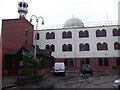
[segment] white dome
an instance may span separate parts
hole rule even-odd
[[[73,17],[69,19],[65,22],[64,27],[67,28],[71,28],[80,27],[84,27],[84,24],[80,19]]]

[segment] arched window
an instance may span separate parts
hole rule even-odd
[[[113,36],[118,36],[118,31],[115,27],[113,30]]]
[[[100,30],[97,30],[96,33],[96,37],[100,37]]]
[[[82,38],[84,36],[83,31],[79,31],[79,38]]]
[[[120,27],[118,30],[118,36],[120,36]]]
[[[50,49],[50,46],[48,45],[46,45],[46,49]]]
[[[89,37],[89,33],[86,29],[86,31],[84,31],[84,37]]]
[[[62,37],[63,39],[66,38],[66,34],[65,30],[62,34]]]
[[[85,45],[85,51],[89,51],[90,50],[89,45],[87,42]]]
[[[62,51],[67,51],[67,45],[65,43],[62,47]]]
[[[108,46],[107,43],[104,42],[102,45],[102,50],[108,50]]]
[[[51,49],[54,53],[55,50],[55,47],[52,43],[51,48]]]
[[[23,7],[26,7],[26,4],[24,2]]]
[[[28,34],[28,29],[26,29],[25,31],[25,35],[27,38]]]
[[[48,31],[46,34],[46,39],[50,39],[50,33]]]
[[[36,36],[37,40],[39,40],[40,36],[38,32],[37,34],[37,38]]]
[[[51,39],[55,39],[55,33],[53,31],[51,34]]]
[[[115,42],[114,45],[114,49],[116,50],[120,50],[120,44],[117,42]]]
[[[106,37],[106,30],[104,29],[100,32],[102,33],[102,37]]]
[[[72,33],[69,31],[67,34],[67,38],[72,38]]]
[[[102,50],[102,44],[101,43],[97,43],[97,50]]]
[[[19,3],[19,6],[22,7],[22,3]]]
[[[68,44],[67,48],[68,46],[68,50],[66,51],[72,51],[72,45],[70,44]]]
[[[79,46],[79,50],[82,51],[84,51],[84,44],[82,42]]]

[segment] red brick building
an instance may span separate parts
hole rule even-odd
[[[2,73],[3,75],[10,74],[19,74],[19,71],[21,71],[21,62],[23,59],[22,49],[28,52],[34,53],[34,49],[35,47],[33,46],[34,34],[34,27],[29,21],[25,19],[25,17],[28,11],[27,9],[28,5],[26,2],[23,1],[18,3],[18,12],[20,15],[21,16],[17,19],[3,19],[2,22],[1,38],[0,39],[2,39],[2,44],[0,44],[0,51],[3,53],[0,53],[0,54],[2,57],[0,61],[2,62]],[[45,72],[49,71],[51,67],[53,61],[53,57],[51,55],[52,52],[49,50],[41,50],[38,46],[37,49],[36,54],[37,58],[45,57],[44,58],[44,62],[43,60],[42,62],[41,70],[39,70],[40,74],[42,69]],[[44,64],[45,63],[47,64]]]
[[[17,49],[22,48],[20,47],[25,46],[32,45],[33,43],[33,25],[28,21],[24,18],[20,17],[22,18],[16,19],[8,19],[2,20],[2,34],[1,32],[2,38],[2,53],[3,59],[2,57],[3,62],[2,62],[3,64],[3,68],[2,66],[3,75],[6,71],[5,72],[5,68],[4,53]]]

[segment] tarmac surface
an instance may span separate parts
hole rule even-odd
[[[110,71],[96,71],[93,76],[89,76],[89,75],[85,77],[81,77],[80,74],[80,72],[78,71],[68,71],[66,74],[66,76],[62,76],[60,75],[54,76],[52,72],[45,74],[45,77],[43,81],[35,84],[30,84],[22,86],[17,86],[17,88],[20,88],[18,89],[23,88],[113,88],[112,83],[113,85],[113,81],[119,78],[120,78],[118,74],[118,72],[114,71],[116,72]],[[12,87],[15,90],[17,90],[16,87],[15,83],[14,83],[16,80],[16,76],[4,76],[2,79],[2,84],[3,90],[7,90]]]

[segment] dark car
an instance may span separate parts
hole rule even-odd
[[[92,67],[89,65],[85,64],[81,66],[81,71],[80,69],[81,74],[91,74],[92,76],[93,72]]]

